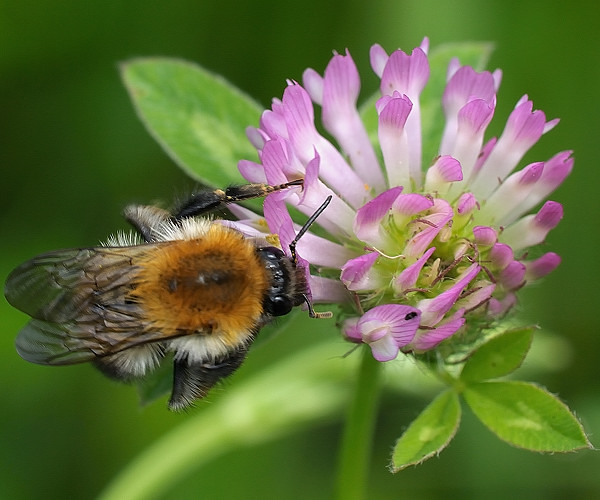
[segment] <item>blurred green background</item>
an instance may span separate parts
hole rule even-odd
[[[497,131],[524,92],[551,118],[561,117],[561,124],[543,138],[526,160],[544,160],[562,149],[575,150],[575,172],[551,198],[564,203],[565,219],[548,237],[547,248],[562,254],[563,263],[543,284],[521,293],[520,316],[545,327],[537,336],[557,334],[567,340],[557,353],[562,369],[546,371],[535,377],[575,409],[597,445],[600,430],[598,292],[600,266],[596,264],[600,210],[597,188],[600,66],[599,7],[587,2],[385,0],[373,2],[308,0],[304,2],[172,1],[6,1],[0,2],[0,96],[3,119],[0,149],[2,176],[0,183],[0,276],[3,280],[14,266],[40,252],[57,248],[92,245],[124,225],[119,212],[126,203],[170,200],[193,186],[152,140],[137,119],[116,71],[118,62],[137,56],[166,55],[193,60],[220,74],[265,105],[282,93],[286,78],[299,79],[308,65],[322,72],[333,50],[349,49],[363,75],[363,90],[368,96],[377,86],[368,63],[368,48],[377,41],[390,51],[399,46],[409,52],[427,34],[433,46],[450,41],[486,40],[497,44],[489,68],[501,67],[504,73],[493,130]],[[190,416],[167,413],[164,399],[140,409],[134,388],[110,382],[88,365],[59,368],[40,367],[23,362],[13,350],[14,336],[27,319],[0,299],[0,498],[94,498],[115,474],[148,445],[211,403],[202,403]],[[462,427],[449,449],[425,465],[393,476],[385,469],[393,441],[427,402],[426,398],[385,393],[382,403],[371,473],[370,498],[506,498],[509,494],[530,498],[600,498],[600,459],[595,452],[548,456],[530,454],[499,442],[466,411]],[[336,415],[273,442],[247,446],[223,456],[179,482],[168,498],[330,498],[342,416]],[[276,349],[267,344],[257,349],[231,384],[236,383],[305,340],[307,322],[278,336]],[[330,327],[317,335],[334,335]]]

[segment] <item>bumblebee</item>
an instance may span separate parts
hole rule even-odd
[[[124,216],[138,233],[116,235],[105,246],[54,251],[37,256],[16,268],[7,279],[5,293],[8,302],[33,318],[15,339],[19,356],[30,362],[47,365],[66,365],[90,361],[106,375],[125,382],[140,379],[156,368],[167,353],[173,353],[174,370],[169,409],[176,411],[185,409],[207,394],[217,382],[233,373],[242,363],[258,331],[275,317],[288,314],[294,307],[306,303],[311,317],[328,317],[331,313],[315,313],[310,303],[304,271],[296,265],[296,243],[327,205],[329,198],[304,226],[290,246],[291,257],[262,239],[245,237],[238,231],[202,216],[229,203],[264,196],[275,191],[303,184],[300,180],[274,186],[255,184],[197,193],[172,213],[153,206],[131,205],[125,209]]]

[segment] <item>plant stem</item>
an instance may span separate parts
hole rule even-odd
[[[362,359],[359,370],[353,399],[350,405],[342,440],[337,476],[336,492],[335,497],[339,500],[353,499],[358,500],[365,498],[371,456],[373,437],[380,393],[381,363],[375,361],[369,348],[362,347]]]

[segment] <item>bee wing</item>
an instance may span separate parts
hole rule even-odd
[[[115,353],[136,345],[165,338],[160,332],[144,331],[144,312],[138,304],[126,299],[134,284],[137,271],[136,260],[141,254],[152,249],[156,245],[138,245],[127,247],[107,247],[65,250],[42,254],[16,268],[7,279],[5,290],[6,299],[14,306],[34,318],[20,332],[16,342],[18,352],[27,361],[44,364],[72,364]]]

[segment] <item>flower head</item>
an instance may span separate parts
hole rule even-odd
[[[454,60],[449,65],[445,89],[439,97],[446,120],[436,157],[423,159],[424,132],[431,124],[422,123],[420,96],[430,77],[427,39],[409,55],[398,49],[389,55],[378,45],[371,47],[371,66],[380,80],[380,96],[373,102],[377,130],[369,130],[364,115],[356,109],[361,79],[349,53],[335,54],[322,75],[309,68],[303,75],[303,85],[290,80],[281,100],[274,100],[271,110],[263,112],[259,127],[247,133],[258,152],[260,162],[242,161],[238,167],[248,181],[278,184],[303,177],[304,187],[275,193],[265,202],[265,217],[271,232],[279,234],[284,249],[296,231],[286,205],[310,216],[330,194],[333,201],[316,221],[327,235],[306,234],[298,243],[298,254],[310,264],[314,274],[307,276],[314,302],[343,303],[349,313],[342,330],[349,341],[367,343],[378,361],[394,360],[399,351],[427,351],[479,319],[492,319],[507,313],[516,303],[516,292],[526,284],[551,272],[560,262],[559,256],[551,252],[532,258],[530,249],[540,244],[563,216],[561,204],[547,200],[536,213],[531,213],[569,174],[574,164],[570,151],[560,152],[550,159],[519,167],[524,154],[558,122],[547,118],[525,95],[516,105],[500,137],[485,139],[486,129],[494,115],[501,72],[477,71]],[[321,107],[322,124],[315,124],[315,104]]]

